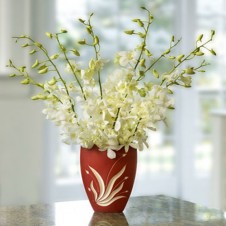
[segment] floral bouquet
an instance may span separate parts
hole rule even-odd
[[[93,14],[89,15],[88,20],[78,19],[84,26],[89,37],[78,42],[82,47],[93,48],[95,57],[90,59],[87,65],[79,65],[80,52],[77,48],[68,49],[62,42],[62,36],[67,34],[67,29],[54,34],[46,31],[46,36],[57,43],[59,51],[52,55],[44,45],[26,35],[15,37],[16,42],[23,42],[21,47],[28,49],[31,56],[39,52],[42,54],[42,59],[36,59],[30,69],[25,66],[17,66],[10,60],[7,66],[13,68],[17,72],[10,75],[12,77],[16,76],[22,78],[21,84],[37,86],[42,91],[31,98],[34,100],[44,100],[45,104],[44,114],[60,128],[63,141],[68,144],[78,144],[86,149],[95,146],[101,151],[107,151],[108,158],[115,158],[117,151],[124,147],[127,152],[130,146],[141,151],[147,145],[148,130],[156,130],[156,124],[161,121],[165,122],[168,109],[174,109],[172,95],[174,86],[191,87],[192,78],[195,74],[206,72],[202,69],[209,64],[203,59],[197,65],[191,66],[190,61],[204,56],[207,51],[216,56],[215,51],[208,47],[216,32],[212,30],[209,38],[204,40],[203,34],[199,35],[191,52],[187,54],[175,54],[175,47],[181,42],[172,36],[168,48],[158,56],[154,56],[148,45],[148,36],[154,17],[146,7],[140,7],[148,14],[145,20],[137,18],[132,20],[135,24],[135,29],[124,31],[127,35],[140,37],[140,43],[133,50],[117,52],[114,59],[114,68],[110,73],[105,70],[107,60],[101,58],[101,44],[98,36],[95,32],[91,21]],[[167,61],[170,65],[169,71],[161,72],[157,66],[162,60]],[[35,71],[40,75],[49,74],[49,76],[43,77],[41,83],[31,76]],[[65,71],[58,66],[58,60],[64,61]]]

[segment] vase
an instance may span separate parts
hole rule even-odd
[[[130,147],[126,153],[124,148],[117,151],[115,151],[117,156],[113,159],[108,158],[107,151],[99,151],[98,147],[94,146],[92,149],[88,149],[81,147],[80,155],[80,159],[81,173],[84,187],[90,203],[92,207],[95,212],[99,212],[118,213],[123,212],[126,205],[130,196],[133,186],[136,173],[137,161],[137,150]]]

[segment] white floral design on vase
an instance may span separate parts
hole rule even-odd
[[[106,182],[106,186],[102,178],[98,172],[93,168],[90,165],[89,167],[93,174],[98,184],[99,188],[99,194],[97,191],[94,184],[94,180],[91,181],[90,186],[88,190],[93,193],[95,200],[96,204],[100,206],[108,206],[114,202],[119,199],[126,198],[126,196],[122,194],[124,193],[128,193],[128,191],[122,191],[125,182],[128,178],[129,177],[124,177],[121,181],[116,184],[116,182],[123,174],[125,172],[126,166],[125,166],[116,174],[111,178],[109,182]],[[86,170],[86,173],[92,176],[88,170]]]

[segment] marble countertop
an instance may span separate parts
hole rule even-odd
[[[130,198],[126,208],[122,214],[93,213],[88,201],[61,202],[53,204],[43,204],[26,206],[12,207],[0,207],[0,226],[129,226],[207,226],[226,226],[226,214],[222,211],[207,208],[188,202],[165,196],[147,196],[143,197],[136,197]]]

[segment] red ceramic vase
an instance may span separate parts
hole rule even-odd
[[[100,151],[96,146],[91,149],[81,148],[80,161],[81,171],[83,182],[87,195],[92,207],[95,212],[107,212],[111,213],[122,212],[126,205],[131,193],[136,173],[137,159],[137,150],[130,148],[127,153],[123,148],[116,152],[116,158],[112,159],[107,157],[107,151]]]

